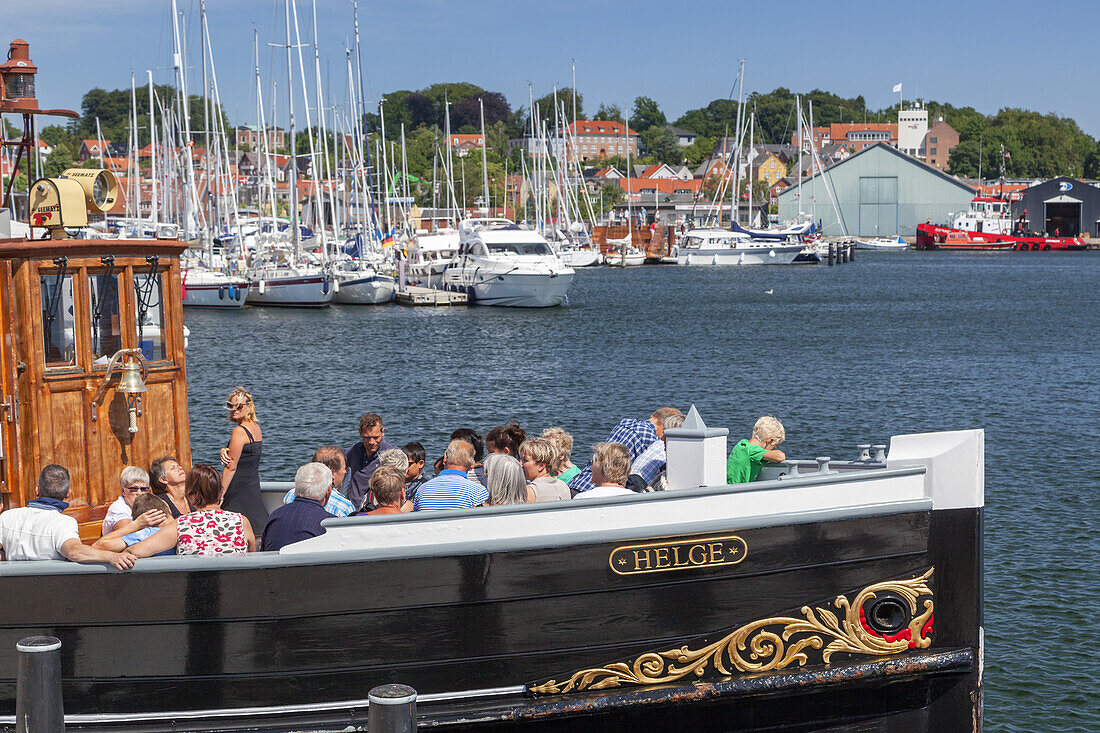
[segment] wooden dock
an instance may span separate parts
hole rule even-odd
[[[406,286],[405,290],[400,290],[395,293],[395,300],[399,305],[416,306],[441,306],[468,305],[468,297],[466,293],[449,291],[419,286]]]

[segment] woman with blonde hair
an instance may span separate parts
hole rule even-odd
[[[262,433],[257,421],[252,394],[245,387],[237,386],[229,395],[225,404],[229,419],[235,424],[227,447],[221,451],[221,459],[224,465],[221,478],[221,486],[223,493],[221,505],[225,510],[239,513],[247,517],[255,534],[261,537],[268,518],[260,490],[259,467],[262,450]]]
[[[553,466],[548,466],[550,474],[568,484],[570,480],[580,473],[581,469],[573,464],[570,459],[574,441],[572,436],[560,427],[550,427],[542,431],[541,437],[549,442],[557,448],[558,452],[557,460]]]

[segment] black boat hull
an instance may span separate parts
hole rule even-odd
[[[889,730],[947,730],[932,723],[976,719],[980,710],[979,677],[981,606],[981,509],[928,510],[849,518],[728,530],[650,540],[664,554],[636,550],[640,543],[610,542],[434,557],[314,562],[314,556],[252,568],[247,559],[198,561],[204,569],[171,570],[171,557],[127,574],[75,567],[64,573],[3,577],[0,648],[10,649],[24,636],[44,634],[61,638],[65,707],[74,727],[156,729],[224,729],[247,721],[365,722],[367,691],[389,681],[411,685],[422,695],[421,716],[458,727],[493,725],[540,728],[577,717],[599,721],[600,728],[626,730],[635,715],[666,722],[707,720],[709,729],[749,730],[779,726],[831,727],[880,718]],[[916,578],[930,571],[935,624],[928,618],[927,646],[884,655],[837,652],[826,665],[812,647],[809,657],[750,677],[709,668],[654,687],[618,680],[611,689],[533,695],[546,681],[683,647],[692,650],[761,620],[798,618],[805,607],[833,609],[833,601],[886,581]],[[15,707],[15,654],[0,655],[0,715],[12,715]],[[704,556],[692,546],[738,548],[736,536],[746,548],[740,559]],[[625,575],[612,567],[624,554],[642,563]]]

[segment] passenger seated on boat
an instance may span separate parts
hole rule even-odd
[[[486,450],[491,454],[498,453],[506,454],[518,459],[519,446],[526,440],[526,433],[516,421],[508,421],[504,425],[493,428],[485,435]]]
[[[501,453],[492,453],[486,457],[485,463],[489,504],[494,506],[527,503],[529,499],[529,490],[524,474],[524,470],[517,458]]]
[[[681,427],[685,420],[685,416],[681,414],[669,416],[665,419],[661,439],[652,443],[632,464],[631,473],[626,486],[635,492],[658,491],[667,489],[667,479],[665,471],[667,459],[665,434],[667,430]]]
[[[417,489],[427,480],[424,471],[426,460],[426,451],[421,443],[414,441],[406,444],[402,448],[409,462],[405,475],[405,490],[406,500],[410,502],[414,501]]]
[[[627,448],[630,461],[635,460],[642,452],[663,435],[663,423],[666,418],[683,412],[675,408],[665,407],[657,409],[647,420],[624,419],[612,430],[605,442],[622,444]],[[590,462],[581,472],[569,482],[570,489],[575,493],[587,491],[596,485],[591,474],[592,463]]]
[[[265,551],[278,551],[287,545],[324,534],[325,530],[321,525],[322,520],[335,517],[324,508],[334,483],[332,471],[323,463],[311,462],[299,468],[295,474],[294,487],[295,496],[292,502],[280,506],[271,513],[262,535],[261,548]]]
[[[559,472],[560,450],[546,438],[530,438],[521,444],[519,450],[524,474],[527,481],[528,501],[536,502],[557,501],[572,498],[568,484],[553,475]]]
[[[41,470],[37,484],[37,498],[28,502],[26,507],[9,509],[0,513],[0,560],[20,561],[31,560],[68,560],[79,563],[108,563],[123,571],[133,568],[136,557],[128,551],[114,552],[86,546],[81,542],[76,519],[63,513],[69,506],[66,500],[70,497],[70,475],[67,469],[57,464],[49,464]]]
[[[403,449],[393,448],[380,452],[378,455],[379,468],[385,467],[392,468],[404,476],[408,468],[408,458]],[[357,510],[356,514],[367,514],[379,507],[377,500],[370,491],[368,481],[368,493],[362,506]],[[411,504],[408,510],[411,511]]]
[[[186,499],[186,471],[174,456],[167,456],[154,460],[150,466],[150,484],[153,494],[158,496],[166,502],[171,516],[174,518],[195,510]]]
[[[625,486],[630,472],[630,456],[629,449],[621,443],[607,442],[592,445],[593,455],[591,466],[592,479],[595,485],[592,489],[576,495],[573,499],[584,498],[593,498],[635,494]]]
[[[763,460],[772,463],[785,461],[784,453],[776,449],[785,439],[785,430],[779,420],[771,416],[765,416],[758,419],[754,426],[751,438],[737,443],[731,452],[727,461],[727,483],[732,484],[747,483],[755,480],[761,471]]]
[[[125,466],[120,473],[120,496],[110,505],[102,523],[101,534],[109,534],[119,522],[131,519],[133,502],[137,495],[151,492],[150,478],[148,472],[137,466]]]
[[[132,519],[128,522],[119,522],[111,533],[100,538],[92,545],[96,548],[119,552],[157,533],[165,523],[172,519],[168,503],[162,498],[154,494],[146,493],[138,496],[134,501],[132,511]],[[176,555],[174,547],[157,554],[162,555]]]
[[[485,444],[480,434],[469,428],[459,428],[452,432],[448,439],[453,440],[458,439],[467,441],[474,449],[474,463],[469,473],[469,479],[484,485],[486,480],[483,463]],[[444,458],[440,457],[435,463],[434,468],[436,476],[444,469]]]
[[[404,475],[396,468],[389,466],[380,466],[372,476],[370,483],[370,491],[378,503],[378,507],[364,513],[371,515],[398,514],[412,510],[406,497]]]
[[[424,483],[418,490],[414,506],[415,511],[466,508],[486,504],[489,498],[488,492],[484,485],[476,483],[468,478],[468,473],[474,464],[474,447],[464,439],[453,439],[448,445],[443,457],[443,468],[437,476]]]
[[[378,466],[378,455],[383,451],[395,448],[393,444],[389,443],[384,437],[385,430],[381,416],[371,411],[360,416],[359,433],[361,440],[349,448],[346,453],[347,475],[342,486],[342,493],[357,507],[361,507],[368,493],[370,476]]]
[[[352,504],[338,489],[341,485],[346,473],[346,464],[343,450],[335,446],[324,446],[316,450],[312,458],[312,462],[323,464],[331,470],[333,477],[333,482],[329,497],[324,507],[326,511],[337,517],[346,517],[353,513],[355,508]],[[288,504],[294,500],[295,491],[292,487],[284,496],[283,503]]]
[[[581,469],[573,464],[570,459],[573,446],[573,437],[560,427],[551,427],[543,430],[541,437],[549,441],[558,450],[557,467],[555,477],[568,484],[570,480],[580,473]]]
[[[211,466],[199,464],[192,467],[187,474],[186,486],[187,500],[198,509],[165,524],[159,532],[131,547],[131,552],[138,557],[149,557],[175,546],[179,555],[202,555],[211,556],[237,554],[256,551],[257,541],[247,518],[243,514],[221,510],[221,477]]]

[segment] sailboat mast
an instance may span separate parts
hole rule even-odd
[[[150,179],[151,183],[151,222],[155,228],[159,216],[158,207],[156,138],[154,108],[154,88],[152,74],[152,70],[147,70],[149,91],[149,114],[151,165]]]
[[[487,155],[486,151],[487,145],[487,141],[485,129],[485,124],[483,98],[479,98],[481,133],[482,147],[481,145],[483,176],[483,194],[487,215],[491,215],[491,210],[489,198],[489,192],[487,166]]]
[[[298,218],[297,175],[295,122],[293,95],[292,58],[290,32],[290,0],[284,0],[285,20],[286,57],[288,78],[288,103],[290,160],[289,181],[290,212],[291,218],[292,238],[295,262],[300,259],[300,234]]]

